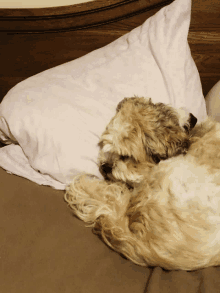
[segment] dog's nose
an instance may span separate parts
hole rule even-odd
[[[189,122],[190,124],[190,129],[191,129],[195,126],[197,122],[197,118],[191,113],[190,114]]]
[[[108,163],[103,163],[105,164],[101,165],[101,170],[102,170],[104,174],[108,174],[112,172],[112,167],[114,166]]]

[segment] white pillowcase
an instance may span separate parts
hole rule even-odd
[[[205,98],[207,111],[208,115],[209,116],[216,120],[216,121],[220,122],[220,81],[218,81],[212,88],[208,93]]]
[[[40,73],[21,82],[8,92],[0,105],[0,137],[3,141],[8,140],[14,144],[6,147],[8,151],[0,150],[0,166],[13,173],[27,178],[40,184],[46,184],[58,189],[64,189],[74,176],[80,172],[86,172],[94,174],[101,178],[97,165],[98,148],[97,144],[100,136],[108,123],[115,113],[116,106],[124,97],[139,96],[151,97],[154,102],[162,102],[178,107],[185,107],[201,121],[206,117],[205,101],[203,96],[199,74],[191,55],[187,39],[191,14],[191,0],[176,0],[148,19],[140,26],[108,45],[90,53],[78,59]],[[18,159],[23,154],[27,159],[31,169],[40,172],[41,177],[45,175],[44,180],[38,180],[34,177],[26,176],[12,165],[8,160],[10,156],[10,162],[14,161],[28,173],[27,163],[23,166],[23,160]],[[18,158],[15,151],[18,147],[14,143],[18,144],[20,149]],[[52,180],[47,180],[49,175]]]

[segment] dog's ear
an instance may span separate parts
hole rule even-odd
[[[133,102],[130,102],[130,99],[124,99],[119,106],[121,109],[113,118],[108,125],[105,131],[102,135],[98,146],[102,149],[102,153],[114,153],[120,156],[128,157],[132,158],[137,162],[146,161],[146,154],[145,149],[143,143],[143,134],[138,121],[142,117],[139,117],[138,112],[139,112]]]
[[[159,163],[162,160],[168,159],[168,158],[182,154],[186,154],[189,148],[190,144],[190,140],[188,135],[183,131],[182,131],[171,133],[165,129],[163,130],[165,131],[154,133],[149,133],[151,132],[145,133],[145,139],[144,144],[146,152],[152,159],[155,163]]]

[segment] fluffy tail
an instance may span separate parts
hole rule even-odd
[[[131,197],[131,193],[124,183],[109,183],[91,175],[84,174],[76,177],[68,187],[65,194],[65,199],[74,212],[76,216],[93,228],[95,233],[100,235],[107,245],[108,245],[113,249],[130,259],[135,263],[141,265],[146,266],[146,261],[143,257],[143,250],[146,250],[143,244],[129,228],[129,218],[127,215],[127,210]]]

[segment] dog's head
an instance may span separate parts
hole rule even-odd
[[[110,122],[101,137],[99,144],[100,149],[99,158],[99,163],[100,171],[105,179],[116,180],[120,180],[129,183],[141,182],[142,178],[141,171],[142,166],[148,164],[151,166],[160,162],[160,161],[179,154],[185,154],[189,147],[189,130],[194,127],[197,121],[195,117],[184,109],[175,109],[162,103],[154,103],[149,99],[135,97],[133,98],[126,98],[118,104],[116,114]]]

